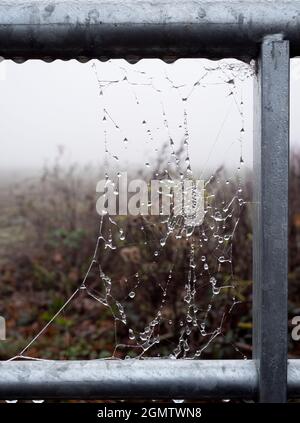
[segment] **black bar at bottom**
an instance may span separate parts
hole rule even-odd
[[[95,422],[103,420],[106,421],[116,421],[139,422],[147,420],[163,420],[172,419],[172,421],[189,421],[216,422],[218,418],[222,421],[239,421],[236,419],[244,419],[247,415],[247,422],[256,418],[265,418],[272,422],[272,417],[291,422],[293,417],[298,418],[300,410],[300,403],[295,404],[268,404],[216,403],[212,404],[192,403],[185,403],[177,404],[172,402],[166,403],[140,402],[142,403],[128,403],[120,402],[112,404],[43,404],[14,404],[0,405],[1,416],[6,422],[5,418],[15,418],[21,421],[39,422],[46,418],[52,421],[59,416],[60,421],[82,421]]]

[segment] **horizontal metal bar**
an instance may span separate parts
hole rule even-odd
[[[287,375],[288,382],[287,384],[288,398],[300,398],[300,359],[296,360],[292,360],[288,360],[288,377]]]
[[[236,1],[186,0],[183,5],[182,0],[144,1],[129,0],[61,1],[42,0],[30,2],[9,1],[0,4],[0,56],[20,61],[32,58],[40,58],[46,60],[75,58],[82,60],[93,58],[123,58],[134,61],[144,57],[155,57],[173,60],[179,57],[207,57],[211,58],[238,57],[248,60],[258,55],[260,43],[265,36],[280,33],[291,42],[291,56],[300,54],[300,0],[256,1]]]
[[[5,399],[14,398],[118,398],[187,398],[210,397],[234,397],[238,396],[252,398],[255,394],[257,383],[257,376],[254,363],[250,361],[209,361],[158,359],[140,360],[130,359],[125,360],[57,361],[6,362],[0,364],[0,397]]]
[[[127,360],[56,361],[13,361],[0,363],[0,399],[33,399],[62,398],[66,399],[119,398],[191,398],[234,398],[255,399],[258,392],[258,379],[256,367],[254,361],[250,360],[186,360],[154,359],[140,360],[131,359]],[[293,397],[300,397],[300,360],[290,360],[288,378],[289,395]]]

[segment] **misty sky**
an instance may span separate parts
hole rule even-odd
[[[117,131],[111,120],[108,132],[108,147],[111,153],[119,158],[118,165],[122,169],[154,162],[166,137],[162,114],[161,98],[165,106],[169,126],[176,145],[182,140],[182,98],[188,95],[193,85],[203,73],[203,60],[181,60],[169,65],[159,61],[144,60],[135,65],[130,65],[124,61],[113,61],[109,63],[97,63],[96,69],[101,80],[122,81],[105,87],[103,96],[99,96],[99,89],[92,62],[84,64],[74,61],[63,62],[58,60],[50,64],[39,61],[29,61],[21,65],[8,60],[0,64],[0,116],[1,138],[0,171],[20,169],[39,168],[46,162],[51,162],[56,154],[58,145],[65,145],[69,160],[81,163],[101,163],[104,159],[104,149],[103,106],[121,129]],[[230,84],[222,84],[219,72],[210,72],[203,80],[204,88],[197,88],[187,103],[191,165],[202,169],[208,166],[214,168],[222,163],[235,166],[240,155],[239,133],[241,126],[241,118],[234,103],[242,99],[244,103],[245,129],[242,151],[246,166],[251,167],[252,159],[252,78],[237,82],[234,101],[229,95],[231,88]],[[300,122],[298,115],[300,100],[300,61],[293,58],[291,74],[291,145],[300,144]],[[162,91],[161,97],[149,84],[149,74],[153,77],[155,88]],[[153,140],[149,142],[146,128],[151,129]],[[125,136],[129,141],[125,149],[122,141]],[[134,86],[123,80],[125,73]],[[139,96],[140,106],[136,106],[135,95]],[[175,86],[186,86],[172,90],[170,80]],[[141,124],[145,118],[148,125]]]

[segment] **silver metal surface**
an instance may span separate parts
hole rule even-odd
[[[188,399],[215,398],[234,398],[255,399],[258,394],[258,377],[255,362],[250,360],[181,360],[159,359],[138,360],[131,359],[127,360],[56,361],[13,361],[0,363],[0,399],[41,399],[54,398],[74,399],[145,398],[184,398]],[[288,385],[290,397],[300,397],[300,360],[289,360],[288,369]]]
[[[230,361],[150,360],[63,362],[42,361],[28,362],[0,362],[0,397],[4,399],[77,398],[258,398],[262,402],[285,402],[287,391],[289,397],[300,397],[300,360],[289,360],[287,369],[287,238],[288,187],[289,56],[300,55],[300,1],[219,1],[191,0],[143,1],[125,0],[67,1],[4,2],[0,3],[0,56],[18,61],[34,58],[50,61],[54,59],[77,59],[83,61],[93,58],[104,60],[111,58],[124,58],[132,62],[147,57],[175,60],[180,57],[206,57],[214,59],[232,57],[248,60],[258,58],[258,81],[255,102],[255,124],[254,161],[256,180],[256,219],[254,223],[254,361]]]
[[[75,398],[83,399],[92,398],[215,398],[232,398],[236,397],[253,398],[257,390],[258,379],[255,364],[251,361],[238,360],[234,361],[204,360],[184,360],[156,359],[140,360],[130,359],[127,360],[56,361],[13,361],[0,364],[0,398],[4,399]]]
[[[144,57],[153,57],[173,60],[179,57],[198,57],[221,58],[230,56],[247,60],[258,55],[260,43],[265,35],[282,33],[284,38],[290,41],[292,55],[300,54],[300,0],[252,1],[173,0],[156,1],[140,0],[53,1],[49,0],[26,2],[15,1],[0,2],[0,56],[21,61],[32,58],[40,58],[46,60],[76,58],[83,61],[92,58],[124,58],[134,61]]]
[[[253,309],[253,339],[254,357],[257,361],[259,372],[259,397],[262,402],[285,402],[287,394],[287,337],[288,333],[287,314],[288,240],[288,186],[289,162],[289,42],[271,36],[262,43],[261,52],[257,63],[258,71],[255,87],[254,104],[254,129],[254,174],[255,180],[254,189],[255,219],[253,223],[254,236],[253,247],[254,288]]]
[[[300,398],[300,360],[294,359],[292,360],[288,360],[288,373],[287,377],[288,381],[287,388],[288,394],[288,398]]]

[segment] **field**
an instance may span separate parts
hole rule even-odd
[[[90,265],[99,231],[99,217],[95,211],[96,196],[95,189],[95,177],[74,166],[66,167],[59,156],[53,167],[44,169],[38,176],[25,177],[19,182],[4,179],[1,184],[0,221],[0,314],[6,318],[7,330],[7,340],[0,343],[0,356],[3,361],[19,354],[31,340],[53,317],[80,286]],[[128,337],[128,328],[133,327],[140,331],[144,328],[155,310],[159,310],[162,304],[160,284],[168,278],[170,267],[176,261],[172,278],[172,286],[163,309],[163,318],[159,324],[159,344],[149,349],[150,356],[168,356],[176,347],[183,317],[186,312],[182,296],[185,288],[183,283],[191,241],[183,238],[180,243],[171,238],[157,261],[153,259],[151,242],[145,244],[145,237],[154,243],[159,239],[160,223],[153,217],[148,220],[152,231],[140,231],[142,216],[122,218],[128,241],[124,244],[116,238],[116,250],[100,247],[98,259],[104,276],[108,275],[112,282],[112,302],[108,307],[103,304],[103,286],[99,285],[99,267],[92,268],[86,281],[86,288],[78,291],[75,298],[62,311],[39,338],[23,353],[28,356],[50,359],[79,359],[138,356],[140,352]],[[226,289],[215,299],[214,306],[207,319],[206,331],[215,330],[217,322],[225,316],[220,332],[203,350],[202,358],[233,358],[252,357],[252,322],[251,315],[252,293],[252,225],[251,221],[252,203],[252,175],[248,174],[244,183],[243,194],[244,204],[240,212],[238,227],[232,243],[232,265],[236,283],[234,308],[231,308],[233,294],[231,288]],[[290,224],[289,245],[290,261],[289,284],[289,319],[300,314],[300,292],[298,281],[300,274],[300,156],[294,151],[292,158],[290,189]],[[204,306],[210,303],[210,289],[204,284],[198,291],[197,301]],[[289,337],[289,357],[300,357],[300,344]],[[203,345],[203,339],[191,334],[190,351]],[[127,310],[127,320],[125,325],[121,322],[122,309],[119,304]],[[209,265],[211,251],[209,241],[205,249]],[[216,198],[224,188],[222,183],[215,187]],[[128,275],[140,275],[140,280],[129,282]],[[134,302],[130,297],[131,287],[136,287]],[[225,169],[219,169],[220,179],[224,180]],[[236,188],[234,180],[231,187],[233,193]],[[104,231],[109,229],[104,220]],[[176,260],[173,255],[176,244]]]

